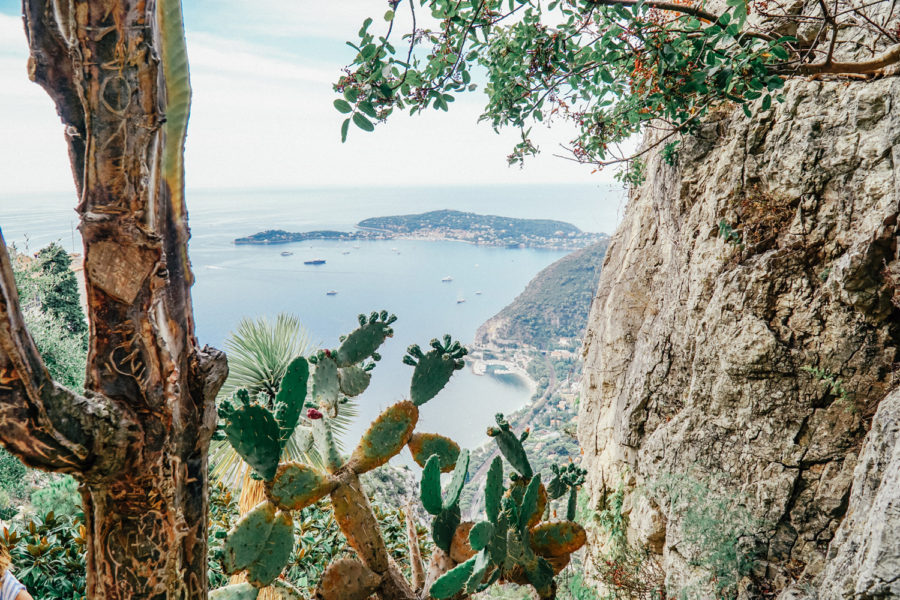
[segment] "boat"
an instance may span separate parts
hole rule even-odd
[[[482,295],[482,291],[477,291],[476,290],[475,295]]]
[[[325,264],[327,260],[323,259],[311,259],[313,260],[308,260],[304,261],[304,264],[309,265],[318,265]]]
[[[347,255],[350,254],[350,251],[348,250],[342,252],[343,255]]]
[[[451,276],[447,275],[449,276],[443,277],[441,281],[447,283],[447,282],[451,282],[453,280]]]
[[[335,290],[330,290],[326,292],[326,295],[330,296],[334,296],[338,294],[339,293]]]
[[[460,304],[465,302],[466,300],[463,298],[461,297],[456,300],[457,304]]]
[[[287,251],[283,251],[279,254],[284,257],[293,255],[293,252]]]

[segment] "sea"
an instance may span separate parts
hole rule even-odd
[[[480,246],[452,241],[400,240],[344,242],[318,241],[263,246],[234,244],[233,239],[268,229],[299,231],[318,229],[352,230],[357,221],[370,217],[416,213],[445,208],[511,217],[553,219],[569,222],[586,231],[613,233],[625,207],[625,194],[617,185],[569,185],[315,188],[284,190],[189,190],[187,195],[191,229],[190,254],[196,281],[192,291],[198,341],[221,348],[242,318],[289,312],[299,316],[318,348],[336,348],[339,336],[355,328],[358,314],[384,309],[398,316],[394,336],[385,343],[369,389],[359,399],[359,416],[342,439],[346,450],[351,450],[370,422],[389,405],[407,397],[412,369],[400,361],[408,345],[416,343],[426,349],[430,339],[448,333],[468,345],[479,326],[513,300],[539,271],[567,253],[563,251]],[[486,441],[485,429],[493,423],[495,413],[512,412],[527,403],[532,393],[527,382],[516,378],[479,376],[467,368],[459,372],[438,396],[422,407],[418,431],[439,432],[472,449]],[[0,226],[7,244],[32,252],[55,240],[71,251],[82,252],[72,194],[4,195],[0,190]],[[304,260],[325,259],[324,265],[305,265]]]

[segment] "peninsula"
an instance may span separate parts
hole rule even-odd
[[[234,244],[276,244],[316,240],[361,241],[400,239],[416,239],[462,241],[481,245],[502,246],[513,248],[537,248],[561,250],[575,250],[608,238],[607,234],[584,232],[572,224],[555,220],[514,218],[449,210],[440,210],[423,213],[369,218],[359,222],[355,231],[318,230],[302,232],[290,232],[282,230],[268,230],[234,240]]]

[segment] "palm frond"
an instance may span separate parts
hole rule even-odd
[[[239,388],[246,388],[253,397],[260,392],[264,392],[273,398],[289,364],[295,357],[307,354],[311,351],[309,332],[301,323],[297,316],[280,312],[273,321],[266,317],[261,317],[256,319],[244,318],[225,343],[229,367],[229,375],[220,392],[220,396],[227,397],[231,395]]]
[[[291,361],[298,356],[311,354],[310,335],[297,316],[280,312],[273,321],[265,317],[254,319],[244,318],[225,342],[229,368],[229,375],[218,396],[220,400],[232,396],[237,389],[247,389],[252,397],[263,395],[273,402],[281,381]],[[217,481],[233,489],[239,489],[249,475],[251,467],[244,462],[227,441],[213,441],[210,450],[209,459],[212,466],[211,476]],[[282,460],[303,462],[321,468],[323,464],[322,458],[314,447],[305,450],[308,446],[303,439],[309,429],[309,422],[302,416],[300,423],[285,444]],[[343,434],[347,432],[350,424],[359,414],[358,405],[352,400],[341,405],[338,417],[332,420],[331,424],[338,440],[339,451],[343,450],[340,443]]]

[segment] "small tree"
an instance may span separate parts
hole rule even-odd
[[[349,117],[343,122],[342,137],[346,139],[351,121],[366,132],[374,129],[373,121],[385,121],[396,109],[415,113],[430,108],[446,110],[457,95],[478,88],[477,80],[485,74],[486,105],[482,117],[496,128],[511,126],[521,130],[521,140],[508,158],[513,164],[538,151],[529,136],[531,124],[558,120],[572,122],[580,132],[566,147],[566,158],[599,166],[631,160],[661,144],[667,157],[673,157],[680,133],[692,133],[709,110],[726,103],[741,105],[749,117],[754,107],[766,111],[779,96],[786,79],[799,76],[828,76],[869,77],[894,73],[900,60],[900,27],[889,0],[779,3],[762,0],[729,0],[709,10],[706,2],[650,0],[391,0],[384,33],[375,32],[374,19],[366,19],[353,46],[358,53],[334,88],[343,95],[334,106]],[[656,130],[652,142],[637,154],[622,154],[617,144],[647,128]],[[412,27],[396,47],[392,36],[399,11],[410,11]],[[427,10],[434,28],[419,26],[424,19],[416,14],[416,4]]]
[[[30,50],[28,75],[49,93],[60,116],[72,166],[85,253],[85,279],[90,333],[84,395],[54,382],[26,328],[5,243],[0,237],[0,442],[28,465],[50,471],[69,473],[79,480],[84,509],[87,559],[87,596],[93,599],[205,599],[207,582],[207,450],[216,425],[215,396],[227,373],[223,353],[197,345],[189,291],[193,280],[187,253],[188,228],[183,188],[183,148],[191,96],[179,0],[70,0],[22,0],[25,31]]]

